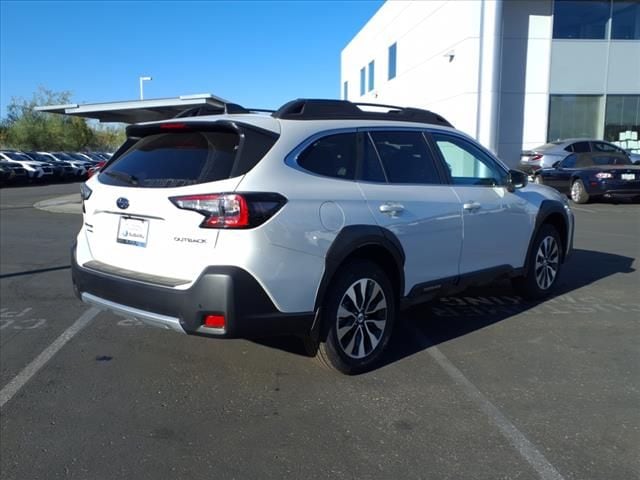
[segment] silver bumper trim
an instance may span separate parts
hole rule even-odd
[[[83,302],[93,305],[102,310],[107,310],[126,318],[132,318],[143,322],[152,326],[168,329],[184,334],[186,333],[180,324],[179,319],[177,318],[150,312],[138,309],[113,302],[88,293],[82,293],[81,296]]]

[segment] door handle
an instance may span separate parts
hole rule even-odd
[[[404,210],[404,206],[400,204],[392,203],[386,203],[379,206],[379,210],[381,213],[390,214],[391,216],[395,216],[396,215]]]
[[[477,202],[473,201],[471,202],[470,202],[463,204],[463,209],[466,211],[475,211],[480,209],[481,208],[481,204]]]

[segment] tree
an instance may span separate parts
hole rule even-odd
[[[114,151],[124,143],[126,139],[126,133],[124,127],[108,126],[101,124],[91,125],[94,136],[92,142],[89,146],[92,150],[101,151]]]
[[[116,127],[104,127],[92,128],[84,118],[35,111],[35,106],[50,105],[61,105],[71,103],[71,93],[67,91],[55,92],[40,86],[29,101],[19,98],[13,98],[7,108],[7,117],[0,128],[0,142],[14,148],[29,150],[60,151],[80,151],[89,149],[108,150],[115,150],[124,140],[124,129]]]

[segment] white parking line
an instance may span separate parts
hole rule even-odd
[[[598,211],[581,207],[577,207],[572,205],[571,208],[572,210],[585,211],[583,212],[594,213],[598,213]]]
[[[101,311],[95,308],[91,308],[86,311],[51,344],[4,387],[0,391],[0,409],[37,373],[65,344],[91,322],[91,320]]]
[[[502,434],[519,453],[535,470],[543,480],[564,480],[564,478],[544,456],[502,413],[478,388],[474,386],[423,333],[415,327],[411,327],[419,342],[428,347],[426,351],[454,381],[459,386],[464,390],[467,395],[489,418],[496,426]]]

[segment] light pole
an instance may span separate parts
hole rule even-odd
[[[146,81],[151,81],[153,77],[149,76],[141,76],[139,77],[140,93],[140,100],[142,100],[144,99],[143,90],[143,82]]]

